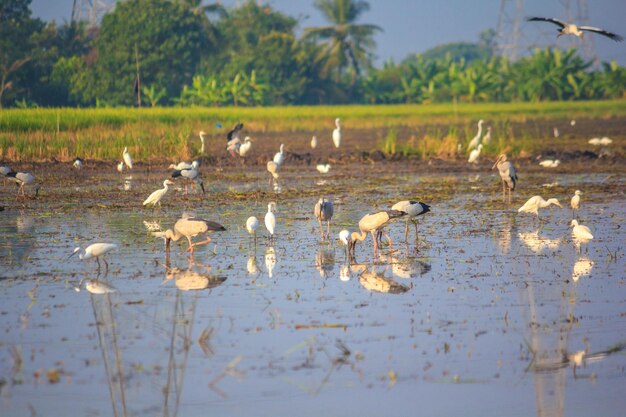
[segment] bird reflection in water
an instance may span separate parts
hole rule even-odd
[[[166,280],[174,280],[176,288],[182,291],[196,291],[214,288],[222,284],[226,279],[226,277],[209,274],[210,266],[199,263],[189,259],[189,264],[187,269],[185,270],[170,266],[169,256],[166,256]]]
[[[273,276],[273,271],[277,261],[275,250],[273,246],[269,246],[266,250],[265,255],[265,264],[269,277],[272,278]]]
[[[376,292],[396,294],[400,294],[408,291],[409,287],[399,283],[389,278],[386,278],[382,273],[378,273],[373,267],[372,270],[366,270],[362,272],[359,278],[359,283],[368,290]]]
[[[131,176],[126,176],[123,185],[123,189],[124,191],[128,191],[132,190],[133,184],[133,177]]]
[[[316,267],[319,272],[321,277],[325,278],[332,274],[335,264],[335,258],[334,249],[329,245],[321,245],[317,252],[315,261]]]
[[[250,255],[247,261],[247,268],[248,274],[255,276],[257,276],[260,272],[257,262],[256,257],[253,253],[252,255]]]
[[[380,254],[379,257],[380,261],[387,265],[387,269],[391,266],[392,275],[397,278],[405,279],[414,278],[428,273],[431,269],[431,265],[423,261],[412,258],[402,259],[389,255]]]
[[[554,239],[550,239],[545,237],[539,236],[539,230],[532,232],[522,233],[518,233],[518,237],[521,242],[529,249],[533,252],[537,254],[541,253],[544,249],[557,250],[561,242],[561,238]]]

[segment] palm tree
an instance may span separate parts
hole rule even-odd
[[[337,83],[347,67],[352,69],[352,86],[360,75],[362,67],[369,65],[371,58],[371,52],[375,46],[373,35],[376,31],[383,31],[379,26],[371,24],[357,24],[356,21],[363,12],[368,11],[370,7],[368,2],[364,0],[315,0],[315,6],[331,24],[327,26],[305,28],[304,39],[326,42],[317,55],[316,60],[324,62],[322,66],[322,75],[327,76],[334,71]]]

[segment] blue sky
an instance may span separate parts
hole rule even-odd
[[[400,61],[409,54],[423,52],[430,48],[444,43],[461,41],[474,42],[481,31],[490,28],[496,28],[501,0],[369,0],[371,8],[362,18],[362,22],[378,24],[385,31],[376,35],[378,63],[390,59]],[[626,0],[587,0],[589,11],[589,23],[626,36]],[[275,8],[300,20],[300,27],[325,25],[322,15],[313,7],[313,0],[265,0]],[[70,19],[73,0],[33,0],[31,7],[34,15],[45,20],[55,19],[60,22]],[[525,0],[522,15],[554,17],[567,20],[564,5],[567,0]],[[615,60],[622,65],[626,65],[626,42],[618,43],[602,36],[592,36],[600,60]],[[524,23],[522,25],[523,37],[526,43],[556,42],[556,27],[546,23]],[[222,5],[233,6],[243,0],[221,0]],[[572,5],[572,15],[576,17],[576,0],[569,0]],[[562,38],[558,40],[558,45],[569,45],[570,40]],[[508,0],[512,7],[516,1]],[[103,0],[110,4],[115,0]],[[574,43],[580,45],[581,40]]]

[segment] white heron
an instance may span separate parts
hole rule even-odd
[[[314,149],[317,147],[317,138],[316,136],[312,136],[312,138],[310,144],[311,148]]]
[[[237,150],[240,156],[240,157],[244,157],[247,155],[251,148],[252,144],[252,139],[248,136],[244,137],[244,142],[240,144]]]
[[[491,141],[491,131],[492,127],[488,125],[487,130],[487,131],[485,135],[482,140],[482,143],[485,145],[489,145]]]
[[[339,148],[342,138],[341,126],[341,122],[340,118],[336,118],[335,121],[336,128],[333,130],[332,134],[332,138],[335,148]]]
[[[151,206],[153,207],[157,205],[161,206],[161,200],[168,191],[168,185],[174,185],[174,182],[167,179],[163,183],[163,188],[157,190],[150,194],[150,196],[143,202],[143,206]]]
[[[203,241],[193,243],[191,238],[201,234],[209,234],[214,232],[225,231],[225,227],[218,223],[208,220],[200,218],[191,217],[179,219],[175,224],[173,229],[167,229],[163,235],[166,241],[166,251],[169,252],[171,239],[176,242],[183,237],[187,238],[189,246],[187,250],[193,255],[194,247],[200,245],[211,243],[211,238],[209,237]]]
[[[483,146],[482,144],[478,144],[477,148],[472,150],[470,153],[468,160],[468,163],[472,163],[476,164],[480,155],[481,149],[482,151]]]
[[[469,142],[467,149],[468,151],[473,149],[477,147],[479,144],[481,139],[482,133],[482,126],[484,122],[482,119],[478,121],[478,131],[474,138]]]
[[[555,168],[559,166],[560,164],[560,160],[556,159],[557,160],[544,160],[539,163],[540,166],[547,168]]]
[[[356,242],[365,240],[368,232],[372,235],[374,250],[375,255],[378,248],[376,233],[381,230],[389,242],[390,246],[392,245],[392,241],[384,230],[386,226],[397,219],[407,215],[405,212],[394,210],[385,210],[375,213],[366,215],[362,217],[358,224],[360,232],[353,232],[351,235],[351,241],[350,243],[353,255],[355,251]]]
[[[328,163],[320,163],[316,165],[316,167],[317,171],[323,174],[325,174],[329,172],[331,168],[331,165]]]
[[[619,42],[623,41],[623,37],[619,35],[600,28],[589,26],[578,26],[574,24],[565,22],[554,18],[534,17],[528,17],[526,21],[538,21],[549,22],[559,26],[557,38],[564,35],[573,35],[583,39],[584,37],[584,31],[587,31],[597,33],[607,37],[615,41]],[[572,126],[576,123],[574,122]]]
[[[314,209],[314,213],[317,220],[319,224],[321,232],[322,240],[324,240],[325,236],[322,223],[327,221],[327,229],[326,236],[330,237],[330,222],[334,213],[334,208],[333,203],[324,197],[321,197],[315,205]]]
[[[127,147],[125,147],[123,153],[123,161],[128,168],[128,169],[132,169],[133,168],[133,164],[132,159]]]
[[[339,232],[339,240],[341,244],[345,246],[346,252],[346,256],[348,256],[348,253],[350,245],[351,239],[350,232],[345,229]]]
[[[12,171],[5,175],[6,179],[15,183],[19,186],[17,197],[21,196],[26,197],[25,190],[25,186],[29,185],[34,183],[36,179],[34,175],[28,172],[16,172]],[[38,188],[36,188],[36,196],[38,193]]]
[[[582,192],[580,190],[576,190],[575,193],[570,202],[571,207],[573,211],[578,211],[580,206]]]
[[[199,134],[200,139],[201,141],[201,145],[200,154],[204,154],[205,152],[205,138],[206,134],[204,131],[200,131]]]
[[[280,166],[284,161],[285,158],[284,153],[284,144],[282,144],[281,143],[279,152],[276,153],[273,158],[273,162]]]
[[[600,140],[599,144],[603,146],[606,146],[612,144],[613,140],[607,137],[602,137]]]
[[[579,224],[575,219],[571,221],[570,226],[573,227],[572,232],[573,237],[578,240],[584,241],[593,239],[594,237],[591,232],[591,230],[587,226]]]
[[[124,162],[123,160],[118,164],[117,165],[117,171],[121,173],[124,171]]]
[[[246,229],[249,234],[254,236],[256,242],[256,231],[258,227],[259,223],[258,219],[254,216],[252,216],[247,219],[246,224]]]
[[[597,146],[601,145],[601,139],[596,137],[589,140],[588,143],[592,145]]]
[[[418,238],[418,234],[417,223],[416,218],[426,213],[430,212],[430,206],[424,203],[410,200],[405,200],[399,202],[395,204],[391,207],[392,210],[396,210],[407,213],[406,214],[405,241],[408,240],[408,231],[409,227],[408,225],[409,221],[413,223],[415,227],[416,237],[416,241]]]
[[[276,212],[276,203],[271,201],[268,205],[268,210],[265,216],[264,220],[265,226],[268,231],[270,235],[270,241],[273,241],[274,237],[275,230],[276,224],[276,218],[274,213]]]
[[[508,197],[509,205],[511,202],[511,191],[515,190],[516,183],[518,179],[515,168],[512,163],[513,162],[507,160],[506,154],[501,154],[493,165],[492,170],[497,167],[502,181],[503,202],[507,201],[506,200],[506,190],[508,190]]]
[[[518,210],[519,213],[534,213],[539,220],[538,210],[541,208],[545,208],[551,205],[555,205],[561,208],[563,207],[556,198],[549,198],[548,200],[544,200],[542,197],[537,195],[532,197],[521,207]]]
[[[73,167],[77,169],[78,170],[82,169],[82,168],[84,164],[84,160],[79,157],[77,157],[73,162]]]
[[[279,174],[280,164],[278,164],[273,161],[268,161],[267,166],[267,170],[271,175],[270,180],[270,184],[272,180],[272,179],[277,180],[279,178]]]
[[[95,258],[97,262],[99,271],[101,266],[99,260],[101,256],[105,264],[105,267],[108,271],[108,264],[104,256],[108,253],[118,248],[117,244],[105,243],[95,243],[90,245],[84,249],[80,247],[76,247],[73,252],[68,258],[68,259],[76,254],[77,254],[81,260],[85,260]]]
[[[554,138],[558,138],[560,135],[559,131],[557,127],[554,127],[553,130],[553,134]]]

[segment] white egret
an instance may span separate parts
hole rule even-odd
[[[506,190],[508,190],[508,197],[509,205],[511,202],[511,191],[515,190],[516,183],[518,179],[515,168],[512,163],[513,162],[507,160],[506,154],[501,154],[494,164],[492,170],[497,167],[502,181],[503,202],[506,201]]]
[[[602,137],[600,140],[599,144],[603,146],[606,146],[612,144],[613,140],[607,137]]]
[[[84,249],[80,247],[76,247],[73,252],[68,258],[68,259],[76,254],[77,254],[81,260],[85,260],[95,258],[97,262],[98,266],[98,270],[100,270],[100,264],[99,260],[102,256],[103,262],[104,260],[106,270],[108,270],[108,264],[104,256],[108,253],[118,248],[117,244],[105,243],[95,243],[90,245]]]
[[[332,134],[332,138],[335,148],[339,148],[342,138],[341,126],[340,121],[341,123],[340,118],[336,118],[335,121],[336,128],[333,130]]]
[[[575,193],[570,202],[572,210],[574,211],[578,211],[579,210],[582,192],[580,190],[576,190]]]
[[[477,148],[472,150],[470,153],[468,160],[469,163],[474,163],[474,164],[478,162],[478,159],[483,146],[482,144],[478,144]]]
[[[284,153],[284,144],[282,144],[281,143],[279,152],[276,153],[273,158],[273,162],[280,166],[281,166],[284,161],[285,158]]]
[[[601,145],[601,139],[596,137],[589,140],[588,143],[592,145],[597,146]]]
[[[254,236],[255,241],[256,243],[256,231],[258,227],[259,223],[258,219],[254,216],[252,216],[247,219],[246,224],[246,229],[249,234]]]
[[[554,127],[553,130],[553,134],[554,138],[558,138],[560,135],[559,131],[557,127]]]
[[[204,154],[205,152],[205,138],[206,134],[204,131],[200,131],[199,134],[201,142],[201,145],[200,154]]]
[[[240,144],[238,148],[238,152],[241,157],[245,157],[247,155],[251,148],[252,144],[252,139],[248,136],[246,136],[243,143]]]
[[[324,197],[321,197],[315,205],[314,209],[314,213],[317,220],[319,224],[323,241],[325,237],[322,222],[327,222],[327,231],[326,236],[330,237],[330,222],[332,218],[334,212],[334,208],[333,203]]]
[[[317,147],[317,138],[316,136],[312,136],[312,138],[310,144],[311,148],[314,149]]]
[[[321,163],[316,165],[316,169],[321,173],[324,174],[328,173],[331,167],[331,165],[327,163],[323,164]]]
[[[430,206],[424,203],[410,200],[406,200],[398,202],[391,207],[392,210],[397,210],[406,213],[405,242],[408,238],[408,224],[410,220],[414,224],[416,233],[416,241],[418,238],[418,234],[417,223],[416,218],[426,213],[430,212]]]
[[[467,149],[468,151],[473,149],[477,147],[480,143],[482,132],[482,126],[484,122],[482,119],[478,121],[478,131],[474,138],[469,142]]]
[[[339,232],[339,240],[341,244],[345,246],[346,250],[346,256],[348,256],[349,247],[350,247],[351,238],[350,233],[348,230],[345,229]]]
[[[84,164],[84,160],[79,157],[77,157],[73,162],[73,167],[77,169],[78,170],[82,169],[82,168]]]
[[[594,238],[589,227],[584,225],[580,225],[577,220],[573,219],[569,225],[573,227],[572,234],[575,239],[584,241],[593,239]]]
[[[540,166],[548,168],[556,168],[560,164],[560,160],[556,159],[557,160],[544,160],[539,163]]]
[[[122,161],[118,164],[117,165],[117,171],[121,173],[124,171],[124,161]]]
[[[600,28],[588,26],[578,26],[574,24],[561,21],[555,18],[533,17],[528,17],[526,21],[538,21],[549,22],[559,26],[557,38],[564,35],[573,35],[584,39],[584,31],[587,31],[597,33],[607,37],[615,41],[619,42],[623,41],[623,37],[619,35]],[[573,120],[572,127],[575,123]]]
[[[537,195],[532,197],[521,207],[518,210],[519,213],[525,212],[526,213],[533,213],[539,218],[538,212],[539,208],[545,208],[551,205],[555,205],[562,208],[561,204],[560,204],[556,198],[551,198],[546,201],[542,197]]]
[[[163,183],[163,188],[155,191],[143,202],[143,206],[151,206],[153,207],[157,205],[161,206],[161,200],[168,191],[168,185],[174,185],[174,182],[166,179]]]
[[[273,241],[275,231],[276,223],[276,218],[274,213],[276,212],[276,203],[271,201],[268,205],[268,210],[265,215],[264,222],[266,228],[270,234],[270,240]]]
[[[270,180],[270,184],[272,180],[273,179],[277,180],[279,178],[279,174],[280,164],[278,164],[273,161],[268,161],[267,166],[267,170],[271,175]]]
[[[206,240],[195,243],[193,243],[191,238],[201,234],[207,234],[226,230],[221,224],[200,218],[191,217],[179,219],[175,224],[173,229],[168,229],[164,234],[166,242],[166,251],[170,251],[170,240],[178,241],[183,236],[187,238],[189,246],[187,250],[193,255],[194,249],[195,246],[207,244],[211,242],[211,238],[207,236]]]
[[[133,164],[132,159],[127,147],[125,147],[123,153],[123,161],[128,168],[128,169],[132,169],[133,168]]]

